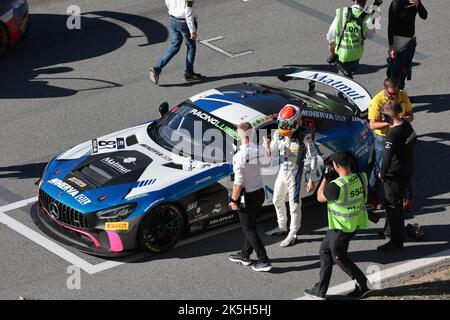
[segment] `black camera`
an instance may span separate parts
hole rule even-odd
[[[383,3],[383,0],[375,0],[373,5],[376,6],[380,7]]]
[[[382,121],[385,122],[386,122],[390,123],[391,121],[391,117],[388,115],[384,113],[382,113],[381,118]]]
[[[330,64],[334,64],[338,61],[339,57],[339,55],[335,53],[331,55],[327,58],[327,62]]]
[[[324,177],[329,181],[329,182],[334,180],[340,177],[339,176],[339,175],[335,170],[333,166],[332,161],[331,163],[326,165],[323,172]]]
[[[368,220],[375,224],[377,224],[379,222],[380,218],[378,214],[373,212],[368,212]]]

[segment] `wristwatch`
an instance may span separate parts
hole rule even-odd
[[[238,200],[231,198],[230,201],[237,204],[238,202]]]

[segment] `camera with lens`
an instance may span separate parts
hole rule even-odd
[[[384,113],[382,113],[381,118],[382,121],[385,122],[386,122],[390,123],[391,121],[391,117],[388,115]]]
[[[323,172],[323,176],[325,177],[328,182],[332,181],[340,177],[339,176],[339,175],[335,170],[332,163],[333,162],[326,164]]]
[[[338,61],[339,57],[339,55],[335,53],[331,55],[327,58],[327,62],[330,64],[334,64]]]
[[[375,0],[373,5],[376,6],[380,7],[383,3],[383,0]]]

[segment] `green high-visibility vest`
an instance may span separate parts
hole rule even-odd
[[[328,201],[328,222],[330,230],[338,229],[348,233],[353,232],[358,229],[368,228],[368,214],[365,206],[367,194],[367,177],[365,173],[356,174],[352,173],[350,175],[338,178],[331,182],[335,183],[340,189],[339,199],[332,201]]]
[[[344,7],[336,10],[337,19],[336,36],[335,41],[336,45],[340,43],[340,46],[337,48],[335,53],[338,54],[340,62],[350,62],[360,60],[364,51],[364,41],[368,31],[368,27],[365,21],[360,26],[357,21],[353,19],[346,24],[349,9],[353,11],[353,16],[357,18],[365,11],[361,10]],[[345,29],[343,33],[342,41],[340,42],[342,31],[345,25]],[[361,28],[363,28],[362,33]]]

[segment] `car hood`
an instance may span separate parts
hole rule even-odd
[[[161,147],[149,138],[147,128],[150,123],[146,123],[138,126],[85,142],[66,151],[53,160],[44,174],[41,189],[65,204],[76,207],[82,212],[89,212],[135,199],[145,195],[151,202],[162,198],[166,200],[175,199],[188,191],[192,192],[218,180],[231,173],[231,163],[210,164],[196,161],[175,154]]]

